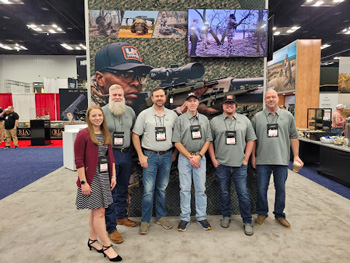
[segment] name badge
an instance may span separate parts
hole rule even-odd
[[[113,145],[116,146],[123,146],[124,142],[124,132],[114,132],[113,135]]]
[[[166,139],[166,127],[155,127],[155,131],[156,141],[165,141]]]
[[[191,136],[191,137],[193,140],[200,139],[202,138],[201,133],[201,129],[200,125],[192,125],[194,126],[190,126]]]
[[[226,138],[226,145],[235,145],[236,143],[236,131],[227,131],[225,132]]]
[[[277,123],[275,124],[267,124],[267,137],[271,138],[272,137],[278,137],[278,125]]]
[[[102,173],[108,172],[108,156],[103,156],[105,157],[99,157],[99,172]]]

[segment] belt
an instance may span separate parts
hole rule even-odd
[[[173,150],[172,149],[172,148],[169,149],[165,151],[155,151],[144,148],[145,151],[147,151],[158,154],[158,155],[162,155],[167,153]]]
[[[122,153],[126,153],[129,152],[130,148],[115,148],[112,150],[117,151]]]

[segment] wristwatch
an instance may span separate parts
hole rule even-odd
[[[82,185],[86,183],[86,181],[82,180],[80,182]]]
[[[198,154],[202,159],[203,156],[203,154],[202,156],[199,152]]]

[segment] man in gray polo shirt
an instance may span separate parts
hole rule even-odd
[[[152,92],[151,98],[153,103],[153,106],[141,112],[138,116],[134,127],[132,136],[133,144],[138,154],[139,161],[143,169],[143,182],[144,190],[142,204],[142,215],[141,224],[139,232],[142,236],[149,232],[149,223],[152,216],[153,200],[154,191],[156,191],[156,223],[167,229],[171,229],[172,226],[165,217],[166,213],[165,208],[165,191],[168,184],[171,166],[173,160],[172,151],[173,145],[171,140],[174,126],[177,115],[175,112],[164,107],[166,100],[165,91],[161,88],[155,88]],[[142,134],[142,142],[139,141]]]
[[[134,110],[125,104],[124,92],[123,87],[117,84],[113,84],[109,89],[109,104],[105,105],[102,109],[104,113],[107,125],[110,132],[113,143],[113,152],[115,160],[116,176],[117,183],[116,187],[112,190],[113,202],[105,211],[106,229],[111,240],[113,242],[118,244],[123,242],[123,238],[116,229],[117,224],[132,227],[136,226],[137,223],[127,218],[127,198],[128,188],[131,172],[132,174],[132,164],[130,147],[131,145],[131,131],[134,125],[136,118]]]
[[[279,99],[276,91],[272,90],[268,90],[265,94],[265,103],[266,107],[263,111],[258,112],[251,121],[257,137],[256,152],[253,148],[252,161],[253,168],[257,168],[257,185],[258,189],[257,204],[257,212],[258,216],[255,223],[260,226],[264,224],[264,222],[268,216],[268,207],[267,194],[271,173],[273,173],[275,190],[276,190],[275,197],[274,213],[276,221],[285,227],[290,228],[290,223],[286,220],[286,216],[284,212],[285,204],[285,185],[288,174],[288,166],[290,158],[290,147],[294,156],[294,162],[299,162],[303,167],[303,163],[299,157],[299,145],[298,134],[293,115],[288,111],[279,109],[278,105]]]
[[[178,163],[180,187],[181,220],[178,226],[178,231],[185,231],[190,223],[191,205],[191,193],[192,177],[194,182],[195,192],[196,216],[197,222],[204,230],[209,230],[212,228],[206,218],[207,198],[205,193],[206,171],[206,161],[205,154],[212,140],[211,132],[208,118],[197,111],[199,104],[198,96],[191,92],[187,97],[187,112],[180,116],[176,121],[172,140],[175,144],[175,146],[180,153]]]
[[[228,228],[231,221],[231,206],[230,193],[231,177],[234,182],[239,202],[240,213],[243,220],[244,233],[249,236],[253,235],[252,217],[250,207],[250,199],[247,187],[247,166],[256,138],[251,122],[246,116],[236,113],[237,104],[234,95],[229,94],[225,96],[222,106],[223,110],[223,114],[212,119],[210,123],[213,138],[213,142],[209,147],[209,154],[216,171],[221,191],[221,206],[223,217],[220,224],[224,228]]]

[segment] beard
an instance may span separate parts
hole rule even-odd
[[[113,115],[114,114],[116,116],[121,116],[125,111],[125,100],[123,97],[123,101],[118,102],[112,101],[113,100],[109,99],[109,108]]]

